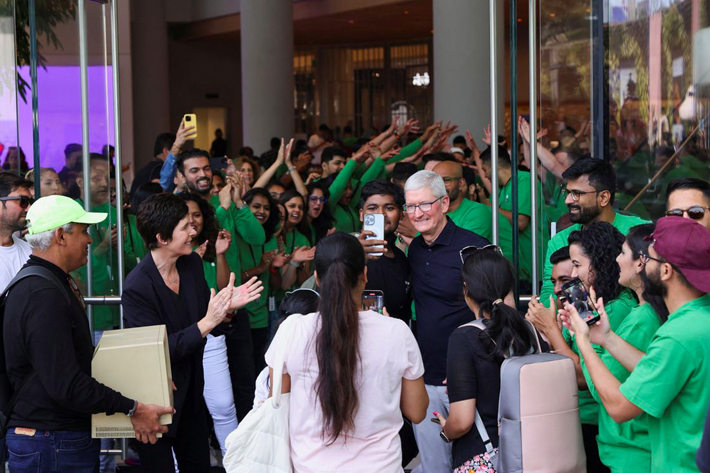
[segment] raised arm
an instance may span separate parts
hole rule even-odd
[[[284,151],[285,147],[284,143],[284,139],[282,137],[280,147],[275,162],[266,170],[262,174],[256,182],[254,183],[253,188],[265,188],[271,180],[276,173],[278,169],[285,161],[285,156]],[[290,151],[290,147],[294,139],[291,139],[289,143],[289,153]]]

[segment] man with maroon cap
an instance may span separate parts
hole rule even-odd
[[[647,413],[651,451],[652,471],[697,472],[695,456],[700,445],[710,394],[710,253],[710,231],[695,221],[678,217],[664,217],[658,221],[647,254],[640,254],[648,282],[647,291],[662,295],[670,314],[667,321],[656,332],[646,353],[639,351],[612,332],[601,300],[596,302],[601,321],[589,328],[581,319],[574,308],[568,304],[561,314],[564,323],[576,333],[577,343],[596,388],[607,411],[616,422],[621,423]],[[602,346],[632,373],[623,385],[611,374],[592,347],[592,343]]]

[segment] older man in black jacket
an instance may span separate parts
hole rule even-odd
[[[13,406],[3,406],[8,417],[7,445],[11,470],[24,471],[81,473],[98,471],[100,443],[90,436],[90,415],[94,413],[123,413],[130,416],[138,439],[144,442],[156,443],[156,434],[165,432],[168,428],[160,425],[159,416],[174,412],[172,408],[144,404],[128,398],[91,378],[91,361],[94,349],[83,299],[76,284],[68,273],[87,263],[88,246],[91,242],[87,227],[106,219],[106,214],[88,213],[76,202],[64,196],[50,196],[39,199],[27,213],[29,233],[27,239],[34,250],[26,267],[43,274],[22,279],[8,290],[4,314],[3,338],[7,375],[16,400]]]

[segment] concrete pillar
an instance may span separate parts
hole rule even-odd
[[[153,148],[155,139],[160,133],[176,131],[179,124],[171,124],[169,118],[170,114],[169,97],[168,27],[165,17],[165,0],[133,0],[132,5],[132,66],[134,117],[133,121],[135,152],[134,171],[136,171],[153,158]]]
[[[270,138],[274,136],[287,138],[292,136],[294,129],[293,86],[293,8],[291,0],[249,0],[241,3],[241,54],[243,134],[243,145],[252,147],[257,154],[268,149]]]
[[[479,138],[483,136],[482,129],[490,122],[490,70],[489,39],[489,0],[433,0],[433,51],[434,120],[449,120],[458,125],[461,134],[468,128],[483,147]],[[507,59],[504,54],[503,2],[499,2],[497,10],[498,16],[497,46],[498,52],[498,72],[499,134],[504,134],[504,100],[506,96],[504,70],[504,64]]]

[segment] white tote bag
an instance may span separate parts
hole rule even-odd
[[[227,473],[293,473],[290,455],[289,418],[290,394],[282,394],[282,378],[285,355],[290,347],[294,331],[301,315],[291,315],[281,325],[278,330],[287,330],[288,336],[277,350],[275,363],[273,367],[272,397],[255,409],[251,410],[239,424],[237,429],[229,434],[225,442],[226,453],[223,459],[223,465]]]

